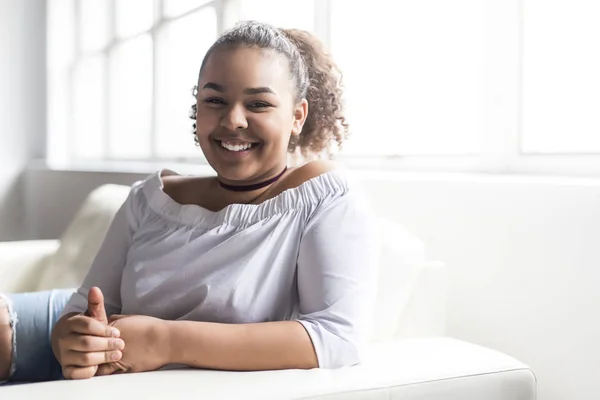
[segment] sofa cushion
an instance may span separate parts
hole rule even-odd
[[[99,187],[90,193],[66,230],[60,239],[60,245],[56,253],[46,260],[37,290],[46,290],[56,288],[69,288],[78,287],[87,273],[100,246],[114,216],[126,199],[130,190],[129,186],[108,184]]]

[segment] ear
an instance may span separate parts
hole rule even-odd
[[[308,115],[309,110],[308,109],[308,102],[306,99],[302,99],[296,106],[294,110],[293,119],[292,131],[291,132],[292,136],[298,136],[301,132],[304,124]]]

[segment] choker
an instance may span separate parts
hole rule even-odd
[[[223,182],[219,180],[219,183],[221,187],[227,190],[239,192],[243,192],[252,191],[268,186],[276,181],[283,176],[287,169],[287,165],[282,172],[276,176],[266,181],[250,185],[230,185]]]

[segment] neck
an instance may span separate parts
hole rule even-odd
[[[271,185],[281,178],[287,170],[287,165],[279,174],[273,177],[260,182],[255,183],[248,185],[243,185],[229,184],[225,183],[219,179],[219,185],[224,189],[229,191],[238,192],[253,192]]]

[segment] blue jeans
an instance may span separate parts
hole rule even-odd
[[[7,300],[13,335],[13,353],[9,384],[15,382],[37,382],[63,379],[60,365],[54,356],[51,347],[50,338],[51,332],[67,302],[75,290],[54,290],[50,291],[7,295],[4,296]]]

